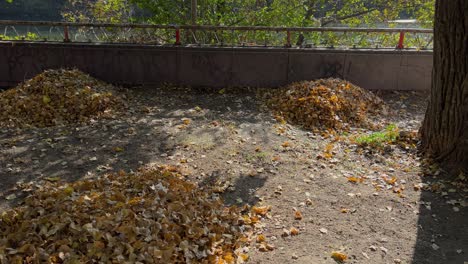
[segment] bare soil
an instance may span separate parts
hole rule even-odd
[[[200,89],[176,89],[136,88],[126,92],[130,108],[118,118],[98,120],[85,125],[19,130],[2,128],[0,135],[0,211],[6,210],[20,203],[30,190],[43,181],[61,179],[68,181],[96,177],[108,172],[122,170],[129,171],[153,164],[172,164],[180,167],[189,180],[205,185],[215,185],[226,189],[223,194],[227,204],[263,204],[272,206],[271,214],[263,221],[266,240],[276,248],[270,252],[260,252],[254,246],[250,250],[250,263],[337,263],[330,257],[333,251],[344,252],[349,258],[347,263],[461,263],[468,260],[468,228],[466,200],[468,190],[464,186],[456,188],[445,182],[439,193],[420,190],[414,186],[440,184],[441,177],[421,177],[421,161],[414,148],[404,149],[394,146],[383,153],[366,150],[359,152],[356,147],[344,139],[334,143],[332,159],[322,158],[325,147],[334,139],[311,133],[299,127],[278,123],[257,98],[255,91],[246,90],[219,92]],[[424,115],[428,94],[412,92],[379,92],[381,96],[393,111],[385,117],[375,118],[383,126],[392,123],[405,130],[418,129]],[[299,235],[283,237],[283,229],[299,228]],[[294,220],[294,209],[302,212],[303,220]],[[351,183],[347,177],[362,177],[363,182]],[[353,129],[349,134],[366,133],[365,129]],[[397,180],[390,184],[392,177]]]

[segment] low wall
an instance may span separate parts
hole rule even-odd
[[[6,87],[12,86],[37,74],[46,69],[68,67],[75,67],[107,82],[125,85],[155,85],[165,82],[184,85],[220,87],[232,86],[275,87],[295,81],[329,77],[337,77],[342,78],[368,89],[399,90],[430,90],[432,66],[432,51],[357,50],[276,48],[219,47],[213,48],[133,45],[112,44],[54,43],[0,42],[0,86]]]

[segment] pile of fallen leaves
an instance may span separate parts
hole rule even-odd
[[[13,88],[0,93],[0,126],[17,127],[42,127],[81,122],[84,122],[92,118],[109,115],[121,105],[119,98],[113,94],[115,87],[95,79],[84,73],[78,70],[48,70]]]
[[[303,126],[305,128],[321,131],[326,130],[339,130],[348,128],[350,125],[371,126],[366,117],[370,113],[377,113],[382,110],[384,106],[382,100],[370,92],[345,81],[338,79],[321,79],[314,81],[306,81],[294,83],[273,93],[267,101],[268,106],[274,110],[279,119]]]
[[[242,263],[248,259],[247,247],[262,217],[269,211],[271,207],[226,207],[215,192],[200,189],[194,184],[187,181],[171,167],[161,167],[150,169],[142,169],[135,173],[128,174],[123,172],[107,175],[95,180],[84,180],[68,184],[53,182],[45,185],[25,199],[25,203],[18,208],[2,213],[0,220],[0,263],[220,263]]]

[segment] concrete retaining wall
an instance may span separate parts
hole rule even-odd
[[[430,90],[432,66],[432,51],[351,50],[264,48],[213,48],[100,44],[22,43],[0,42],[0,86],[6,87],[14,85],[46,69],[66,67],[75,67],[107,82],[128,85],[156,85],[164,82],[197,86],[225,87],[231,86],[276,87],[295,81],[329,77],[340,77],[368,89],[405,90]]]

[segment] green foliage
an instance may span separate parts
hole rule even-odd
[[[63,10],[62,15],[65,20],[73,22],[92,22],[113,23],[130,22],[133,18],[132,14],[133,10],[133,7],[129,0],[68,0]]]
[[[41,38],[36,34],[31,32],[27,32],[26,35],[19,35],[13,36],[0,34],[0,40],[27,40],[31,41],[34,40],[38,40]]]
[[[370,134],[357,137],[355,140],[359,147],[360,146],[367,146],[375,148],[381,148],[385,145],[388,144],[392,144],[396,142],[399,136],[399,131],[398,127],[394,124],[391,124],[386,127],[384,131],[376,132]]]
[[[317,0],[198,0],[196,24],[205,25],[251,26],[317,27],[322,26],[387,26],[390,20],[411,17],[423,22],[424,26],[431,26],[434,12],[434,0],[417,0],[413,1],[397,0],[339,0],[335,1]],[[80,22],[106,22],[117,23],[134,22],[158,24],[173,24],[182,25],[191,24],[191,0],[66,0],[67,4],[62,15],[67,21]],[[286,38],[285,33],[281,33],[257,31],[230,32],[226,31],[218,32],[205,32],[197,31],[184,34],[185,41],[192,42],[191,38],[195,37],[199,43],[207,44],[260,45],[267,44],[275,46],[283,46]],[[344,36],[334,32],[317,33],[303,33],[305,41],[302,43],[328,47],[351,46],[368,47],[376,45],[383,47],[395,47],[398,41],[398,34],[348,34]],[[412,47],[425,48],[429,42],[419,36],[407,36],[406,43]],[[161,43],[165,39],[173,39],[172,32],[157,32]],[[299,38],[300,32],[292,32],[293,45]]]
[[[423,22],[427,26],[432,25],[434,10],[434,0],[415,0],[411,1],[401,0],[339,0],[335,1],[323,0],[246,0],[242,1],[234,0],[198,0],[197,13],[197,23],[209,25],[245,25],[268,26],[332,26],[337,24],[350,26],[375,25],[403,17],[411,17]],[[133,21],[148,22],[158,24],[191,24],[191,6],[190,1],[184,0],[86,0],[68,0],[68,8],[64,13],[64,17],[68,20],[81,21],[85,20],[115,22]]]

